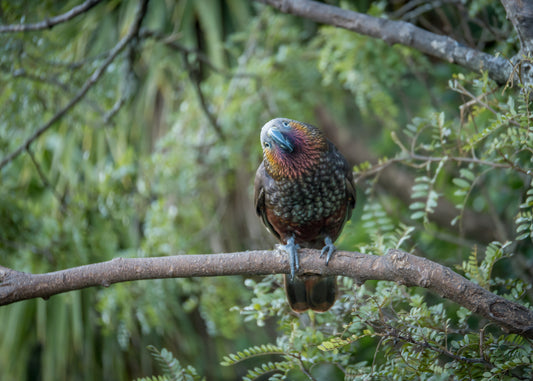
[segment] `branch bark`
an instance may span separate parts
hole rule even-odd
[[[407,22],[374,17],[364,14],[309,0],[256,0],[273,7],[283,12],[312,20],[319,23],[331,25],[353,31],[357,33],[380,39],[390,44],[399,44],[414,48],[424,53],[452,63],[455,63],[472,71],[487,70],[491,78],[501,85],[506,84],[513,73],[513,68],[510,62],[504,58],[491,55],[463,45],[449,37],[433,33],[415,26]]]
[[[521,47],[522,54],[525,55],[533,54],[533,2],[520,0],[501,0],[502,3],[506,11],[508,19],[511,21],[518,35]]]
[[[41,297],[46,299],[60,293],[96,286],[108,286],[114,283],[145,279],[239,275],[264,275],[278,273],[290,273],[288,257],[277,251],[259,250],[233,253],[202,255],[181,255],[165,257],[143,258],[117,258],[107,262],[98,263],[44,274],[32,274],[24,273],[0,266],[0,306],[23,300]],[[386,280],[409,286],[423,287],[457,303],[497,324],[507,331],[533,338],[533,311],[517,303],[509,301],[492,293],[458,274],[446,267],[426,259],[395,249],[382,257],[354,252],[338,251],[327,267],[320,257],[320,251],[311,249],[300,249],[301,273],[317,273],[327,275],[340,275],[354,278],[362,283],[367,280]]]
[[[86,12],[99,3],[102,0],[86,0],[85,2],[71,9],[65,13],[36,23],[30,24],[20,24],[4,25],[0,25],[0,33],[18,32],[35,31],[47,29],[50,29],[57,25],[68,21],[72,19],[81,14]]]

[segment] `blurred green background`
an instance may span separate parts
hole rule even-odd
[[[263,5],[242,0],[150,1],[138,36],[121,52],[80,102],[16,158],[0,169],[0,265],[35,274],[123,257],[139,257],[270,249],[275,243],[258,221],[253,206],[253,177],[262,157],[259,136],[261,125],[280,115],[321,126],[354,166],[359,204],[337,244],[338,248],[380,255],[395,246],[449,266],[494,292],[529,306],[533,273],[532,223],[533,195],[531,180],[533,134],[528,88],[498,86],[482,72],[473,73],[410,49],[281,13]],[[193,379],[195,373],[210,380],[231,380],[249,377],[297,380],[413,379],[528,378],[532,370],[531,342],[509,335],[470,312],[421,289],[411,289],[388,282],[368,282],[363,286],[344,278],[338,303],[328,313],[293,315],[286,304],[280,276],[150,280],[89,289],[0,307],[0,380],[127,380],[161,374],[170,379]],[[138,5],[136,1],[105,0],[82,15],[48,30],[0,34],[0,160],[6,157],[70,101],[132,25]],[[366,1],[330,3],[375,16],[402,19],[485,52],[510,57],[518,51],[518,40],[501,4],[482,0],[405,7],[409,2]],[[0,1],[0,24],[34,23],[68,11],[79,1]],[[252,347],[231,359],[223,356]]]

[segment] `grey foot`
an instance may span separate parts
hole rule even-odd
[[[294,240],[294,236],[287,240],[287,245],[279,245],[279,249],[283,250],[289,254],[290,264],[290,271],[291,279],[294,279],[295,274],[299,269],[299,258],[297,250],[301,247],[299,245],[295,244]]]
[[[336,248],[331,240],[329,236],[325,238],[325,245],[322,249],[321,256],[320,254],[321,259],[327,252],[326,261],[326,265],[328,265],[330,260],[335,252]]]

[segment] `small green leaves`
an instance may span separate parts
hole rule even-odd
[[[414,220],[423,219],[423,223],[428,223],[428,215],[434,212],[439,196],[439,194],[434,189],[437,178],[444,165],[447,160],[447,156],[440,160],[432,178],[425,176],[420,176],[415,179],[415,183],[412,188],[411,198],[415,201],[409,205],[409,209],[413,211],[410,218]],[[421,200],[419,199],[425,199],[425,202]]]
[[[527,238],[533,239],[533,216],[531,212],[520,212],[517,217],[515,221],[517,226],[516,231],[518,235],[516,238],[518,240],[523,240]]]
[[[459,178],[454,178],[452,182],[460,188],[467,189],[470,187],[470,183],[467,181],[463,179]]]
[[[430,188],[430,179],[426,176],[422,176],[415,179],[415,183],[412,188],[412,199],[420,199],[427,198],[429,194]],[[409,205],[409,209],[414,211],[411,215],[411,219],[416,220],[426,217],[426,203],[422,201],[416,201]]]
[[[363,226],[368,230],[378,231],[381,233],[385,233],[391,231],[394,227],[392,222],[383,208],[381,204],[377,202],[369,203],[364,205],[363,214],[361,218],[363,222]]]
[[[135,380],[137,381],[172,381],[169,377],[160,375],[158,376],[154,376],[139,378]]]
[[[470,169],[466,168],[459,169],[460,177],[456,177],[452,179],[452,182],[457,188],[454,193],[454,195],[460,198],[460,202],[457,203],[456,206],[458,210],[463,211],[466,206],[466,202],[471,191],[476,178],[474,174]],[[462,217],[462,213],[452,220],[451,224],[452,226],[456,224],[458,220]]]
[[[412,234],[415,230],[415,228],[411,226],[407,226],[401,223],[400,223],[398,228],[395,230],[396,236],[396,241],[394,245],[396,249],[398,249],[406,242],[410,239]]]
[[[260,346],[255,346],[245,349],[234,354],[230,354],[224,357],[221,363],[222,366],[228,366],[233,365],[239,362],[253,357],[265,355],[281,355],[286,353],[279,347],[272,344],[265,344]]]
[[[462,197],[466,195],[469,191],[475,179],[475,175],[469,169],[465,168],[461,168],[459,172],[460,173],[460,177],[453,178],[452,183],[457,186],[458,190],[454,194]],[[458,208],[460,207],[458,204]]]
[[[251,381],[259,378],[260,377],[269,373],[285,373],[289,370],[295,366],[290,362],[284,361],[282,362],[271,362],[263,363],[261,366],[255,367],[252,369],[248,370],[247,374],[243,377],[243,381]]]
[[[164,348],[160,350],[150,344],[147,348],[153,358],[155,359],[159,366],[163,375],[157,377],[153,376],[152,378],[139,379],[136,381],[142,381],[146,380],[155,381],[193,381],[206,380],[199,376],[195,368],[191,366],[188,366],[184,368],[171,352]]]
[[[533,181],[532,181],[526,195],[524,202],[520,206],[520,211],[517,216],[515,220],[516,226],[516,231],[518,235],[516,238],[518,240],[523,240],[527,238],[533,239]]]
[[[265,344],[260,346],[254,346],[224,357],[221,363],[222,366],[230,366],[251,358],[259,356],[264,356],[281,355],[287,360],[274,362],[270,361],[265,362],[260,365],[248,370],[247,374],[243,377],[243,381],[251,381],[270,373],[280,373],[280,378],[276,377],[276,375],[272,375],[269,379],[284,379],[284,375],[291,369],[298,367],[298,365],[295,361],[295,357],[287,353],[280,347],[270,344]]]
[[[332,351],[352,343],[353,342],[367,335],[360,336],[356,335],[352,335],[347,338],[336,337],[336,336],[331,338],[326,341],[322,342],[323,343],[317,347],[322,351]]]
[[[478,263],[478,252],[477,247],[474,247],[472,252],[468,259],[468,261],[463,263],[461,267],[467,278],[477,283],[484,288],[489,289],[491,284],[491,280],[492,270],[496,262],[503,258],[511,256],[513,254],[507,250],[511,245],[511,241],[504,244],[497,242],[492,242],[487,247],[485,251],[485,256],[481,263]]]

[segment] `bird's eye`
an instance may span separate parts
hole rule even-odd
[[[289,127],[289,122],[285,121],[283,122],[282,123],[285,128],[287,128]]]
[[[264,144],[263,144],[265,148],[270,148],[270,143],[268,142],[264,142]]]

